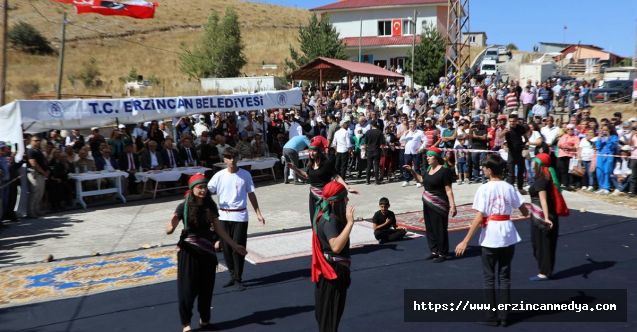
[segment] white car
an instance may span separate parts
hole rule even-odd
[[[480,74],[486,76],[497,75],[497,64],[495,60],[494,60],[487,59],[483,60],[480,66]]]

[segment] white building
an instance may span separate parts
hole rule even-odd
[[[468,45],[472,47],[486,47],[486,43],[487,37],[485,32],[465,32],[467,33],[463,33],[462,38],[463,43],[468,41]]]
[[[358,61],[360,47],[361,61],[375,64],[388,69],[404,69],[407,55],[411,54],[411,50],[415,31],[416,35],[416,43],[420,42],[420,35],[424,31],[423,26],[432,25],[445,36],[447,23],[447,0],[344,0],[311,9],[320,15],[328,15],[331,22],[345,42],[346,50],[349,60]],[[417,11],[415,28],[413,23],[414,11]]]

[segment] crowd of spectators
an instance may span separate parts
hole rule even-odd
[[[154,121],[110,128],[92,128],[86,137],[77,130],[54,130],[36,135],[25,135],[27,175],[30,195],[29,217],[40,216],[42,201],[49,209],[58,209],[71,203],[73,187],[68,178],[69,173],[119,169],[132,175],[140,171],[199,165],[209,167],[220,161],[224,150],[231,146],[237,149],[241,158],[283,157],[285,144],[296,136],[324,136],[330,147],[329,156],[343,179],[361,179],[364,172],[368,184],[372,172],[377,184],[389,181],[401,181],[403,186],[411,185],[411,175],[401,167],[408,164],[421,173],[428,169],[424,151],[433,145],[446,149],[445,162],[455,173],[457,184],[485,182],[480,166],[487,153],[500,153],[509,163],[507,182],[516,183],[521,192],[533,178],[532,170],[533,156],[542,151],[553,154],[561,184],[565,190],[583,189],[601,194],[636,194],[637,178],[632,176],[637,167],[637,118],[624,120],[619,112],[608,118],[598,118],[591,114],[590,93],[593,83],[550,81],[542,82],[503,82],[499,77],[491,76],[480,80],[469,78],[457,87],[451,83],[454,77],[442,78],[436,86],[412,90],[399,84],[356,84],[350,93],[337,87],[321,94],[313,88],[305,88],[302,106],[292,109],[273,109],[248,112],[209,113],[165,121]],[[11,148],[0,141],[0,172],[4,207],[15,206],[15,195],[20,164],[13,161]],[[138,193],[136,181],[128,181],[127,194]],[[4,219],[15,219],[10,208],[4,208]]]

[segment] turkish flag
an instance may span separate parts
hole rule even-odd
[[[73,0],[78,14],[94,13],[109,16],[113,15],[120,16],[127,16],[140,19],[149,19],[154,17],[155,8],[158,4],[140,0],[115,1],[95,0]]]
[[[392,36],[401,36],[402,34],[402,20],[400,19],[395,19],[393,20],[392,21]]]

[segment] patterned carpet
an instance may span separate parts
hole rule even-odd
[[[64,298],[81,296],[114,290],[133,287],[176,279],[176,247],[145,250],[127,253],[46,263],[25,265],[0,269],[0,307],[5,307]],[[226,271],[225,266],[219,265],[217,272]]]
[[[448,231],[454,231],[468,229],[475,215],[476,211],[471,209],[471,204],[466,204],[464,205],[457,206],[458,213],[455,218],[450,218],[449,222]],[[409,230],[418,231],[426,231],[422,211],[416,211],[400,214],[396,214],[397,224]],[[515,210],[512,216],[513,221],[524,219],[519,211],[520,210]]]

